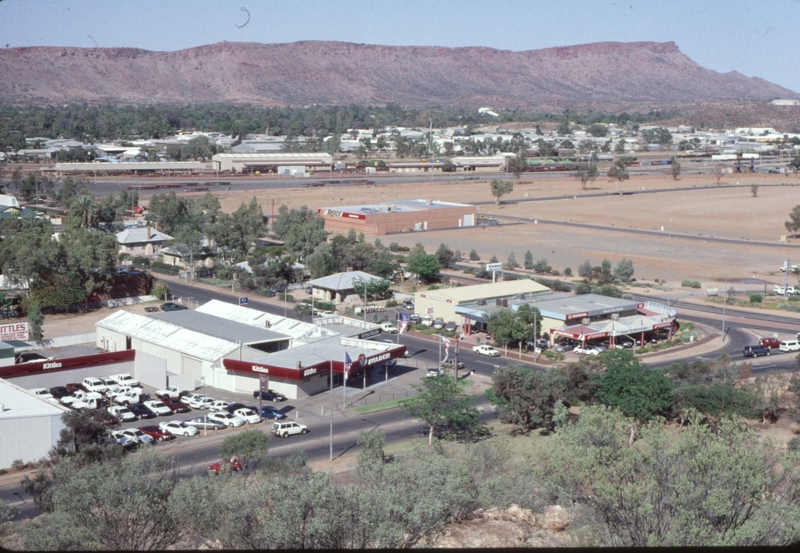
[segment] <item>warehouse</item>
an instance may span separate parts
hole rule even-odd
[[[479,315],[486,305],[507,303],[510,299],[528,297],[539,294],[547,294],[550,289],[530,279],[516,280],[440,289],[434,291],[419,292],[415,293],[415,312],[421,317],[442,318],[445,322],[452,321],[463,327],[467,335],[477,330],[485,330],[486,318]]]
[[[17,460],[25,463],[38,461],[46,457],[51,449],[57,445],[60,432],[65,426],[61,419],[62,415],[70,410],[66,407],[44,400],[17,385],[0,378],[0,468],[8,468]]]
[[[220,172],[245,173],[263,173],[286,174],[292,175],[297,174],[303,175],[309,172],[322,170],[329,171],[333,163],[332,155],[325,153],[232,153],[230,154],[217,154],[212,157],[212,170]]]
[[[381,236],[393,233],[469,227],[475,226],[477,217],[475,205],[419,199],[420,200],[399,200],[384,203],[361,205],[318,208],[318,213],[324,218],[326,231],[346,234],[351,230],[371,236]]]

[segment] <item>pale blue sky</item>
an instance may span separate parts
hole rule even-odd
[[[280,0],[0,0],[0,46],[136,47],[151,50],[170,51],[223,41],[277,43],[305,40],[335,40],[369,44],[457,46],[481,46],[518,51],[603,41],[675,41],[683,53],[706,68],[721,72],[736,70],[750,77],[761,77],[800,93],[800,0],[385,0]]]

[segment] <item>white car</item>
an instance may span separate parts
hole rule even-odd
[[[209,409],[210,405],[214,403],[214,399],[210,397],[200,395],[202,396],[194,396],[193,398],[188,400],[188,405],[195,409]]]
[[[137,416],[133,413],[125,406],[112,406],[107,409],[110,414],[118,419],[122,422],[129,422],[137,420]]]
[[[157,414],[161,416],[166,415],[172,415],[172,410],[168,407],[161,401],[157,400],[150,400],[143,403],[143,404]]]
[[[162,422],[158,425],[162,430],[174,435],[191,436],[196,436],[199,432],[197,428],[186,423],[187,422],[174,420]]]
[[[208,414],[208,419],[213,421],[222,423],[229,427],[237,427],[241,426],[245,424],[245,419],[226,412],[213,412]]]
[[[128,386],[136,388],[141,388],[140,384],[133,376],[128,373],[123,373],[115,375],[111,375],[111,378],[115,379],[120,385],[124,386]]]
[[[398,333],[398,327],[396,326],[392,323],[388,322],[385,322],[380,325],[382,332],[387,333],[394,334]]]
[[[217,412],[226,410],[230,402],[222,400],[217,400],[210,404],[211,405],[207,408],[211,411]]]
[[[233,413],[233,415],[244,419],[250,424],[255,424],[259,423],[264,419],[257,413],[249,408],[242,408],[236,409]]]
[[[139,442],[135,439],[122,431],[111,431],[110,436],[111,440],[123,447],[131,447],[137,445]]]
[[[134,428],[130,428],[117,431],[119,433],[124,434],[130,437],[136,441],[136,443],[147,444],[151,444],[154,442],[154,438],[138,429]]]
[[[475,353],[492,357],[498,357],[502,354],[492,346],[486,344],[482,344],[473,347],[473,351]]]
[[[272,426],[271,433],[279,437],[286,438],[291,435],[300,434],[305,434],[309,431],[306,426],[296,422],[284,421],[275,421]]]
[[[598,348],[593,346],[589,346],[583,347],[579,346],[574,348],[573,352],[578,354],[589,355],[599,355],[602,351]]]
[[[82,382],[82,384],[89,392],[104,393],[108,387],[103,381],[98,378],[92,377],[86,377]]]
[[[28,391],[32,393],[38,397],[46,400],[55,399],[53,395],[45,388],[35,388]]]

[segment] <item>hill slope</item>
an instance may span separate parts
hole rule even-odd
[[[0,102],[16,104],[46,103],[246,103],[265,106],[396,102],[406,106],[436,105],[514,107],[542,104],[561,105],[577,102],[616,104],[631,102],[688,102],[726,100],[757,100],[800,95],[759,78],[748,78],[736,72],[722,74],[701,67],[682,53],[674,43],[601,43],[518,52],[479,47],[455,48],[364,45],[339,42],[301,42],[284,44],[221,43],[172,52],[157,52],[126,48],[97,49],[50,47],[0,49]]]

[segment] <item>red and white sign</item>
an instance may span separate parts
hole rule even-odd
[[[21,322],[12,324],[0,325],[0,341],[19,340],[26,341],[24,340],[29,340],[29,322]]]
[[[4,367],[0,367],[0,378],[11,378],[32,375],[43,372],[55,372],[97,366],[101,366],[131,361],[135,359],[136,350],[124,350],[115,352],[108,352],[83,356],[17,364]]]

